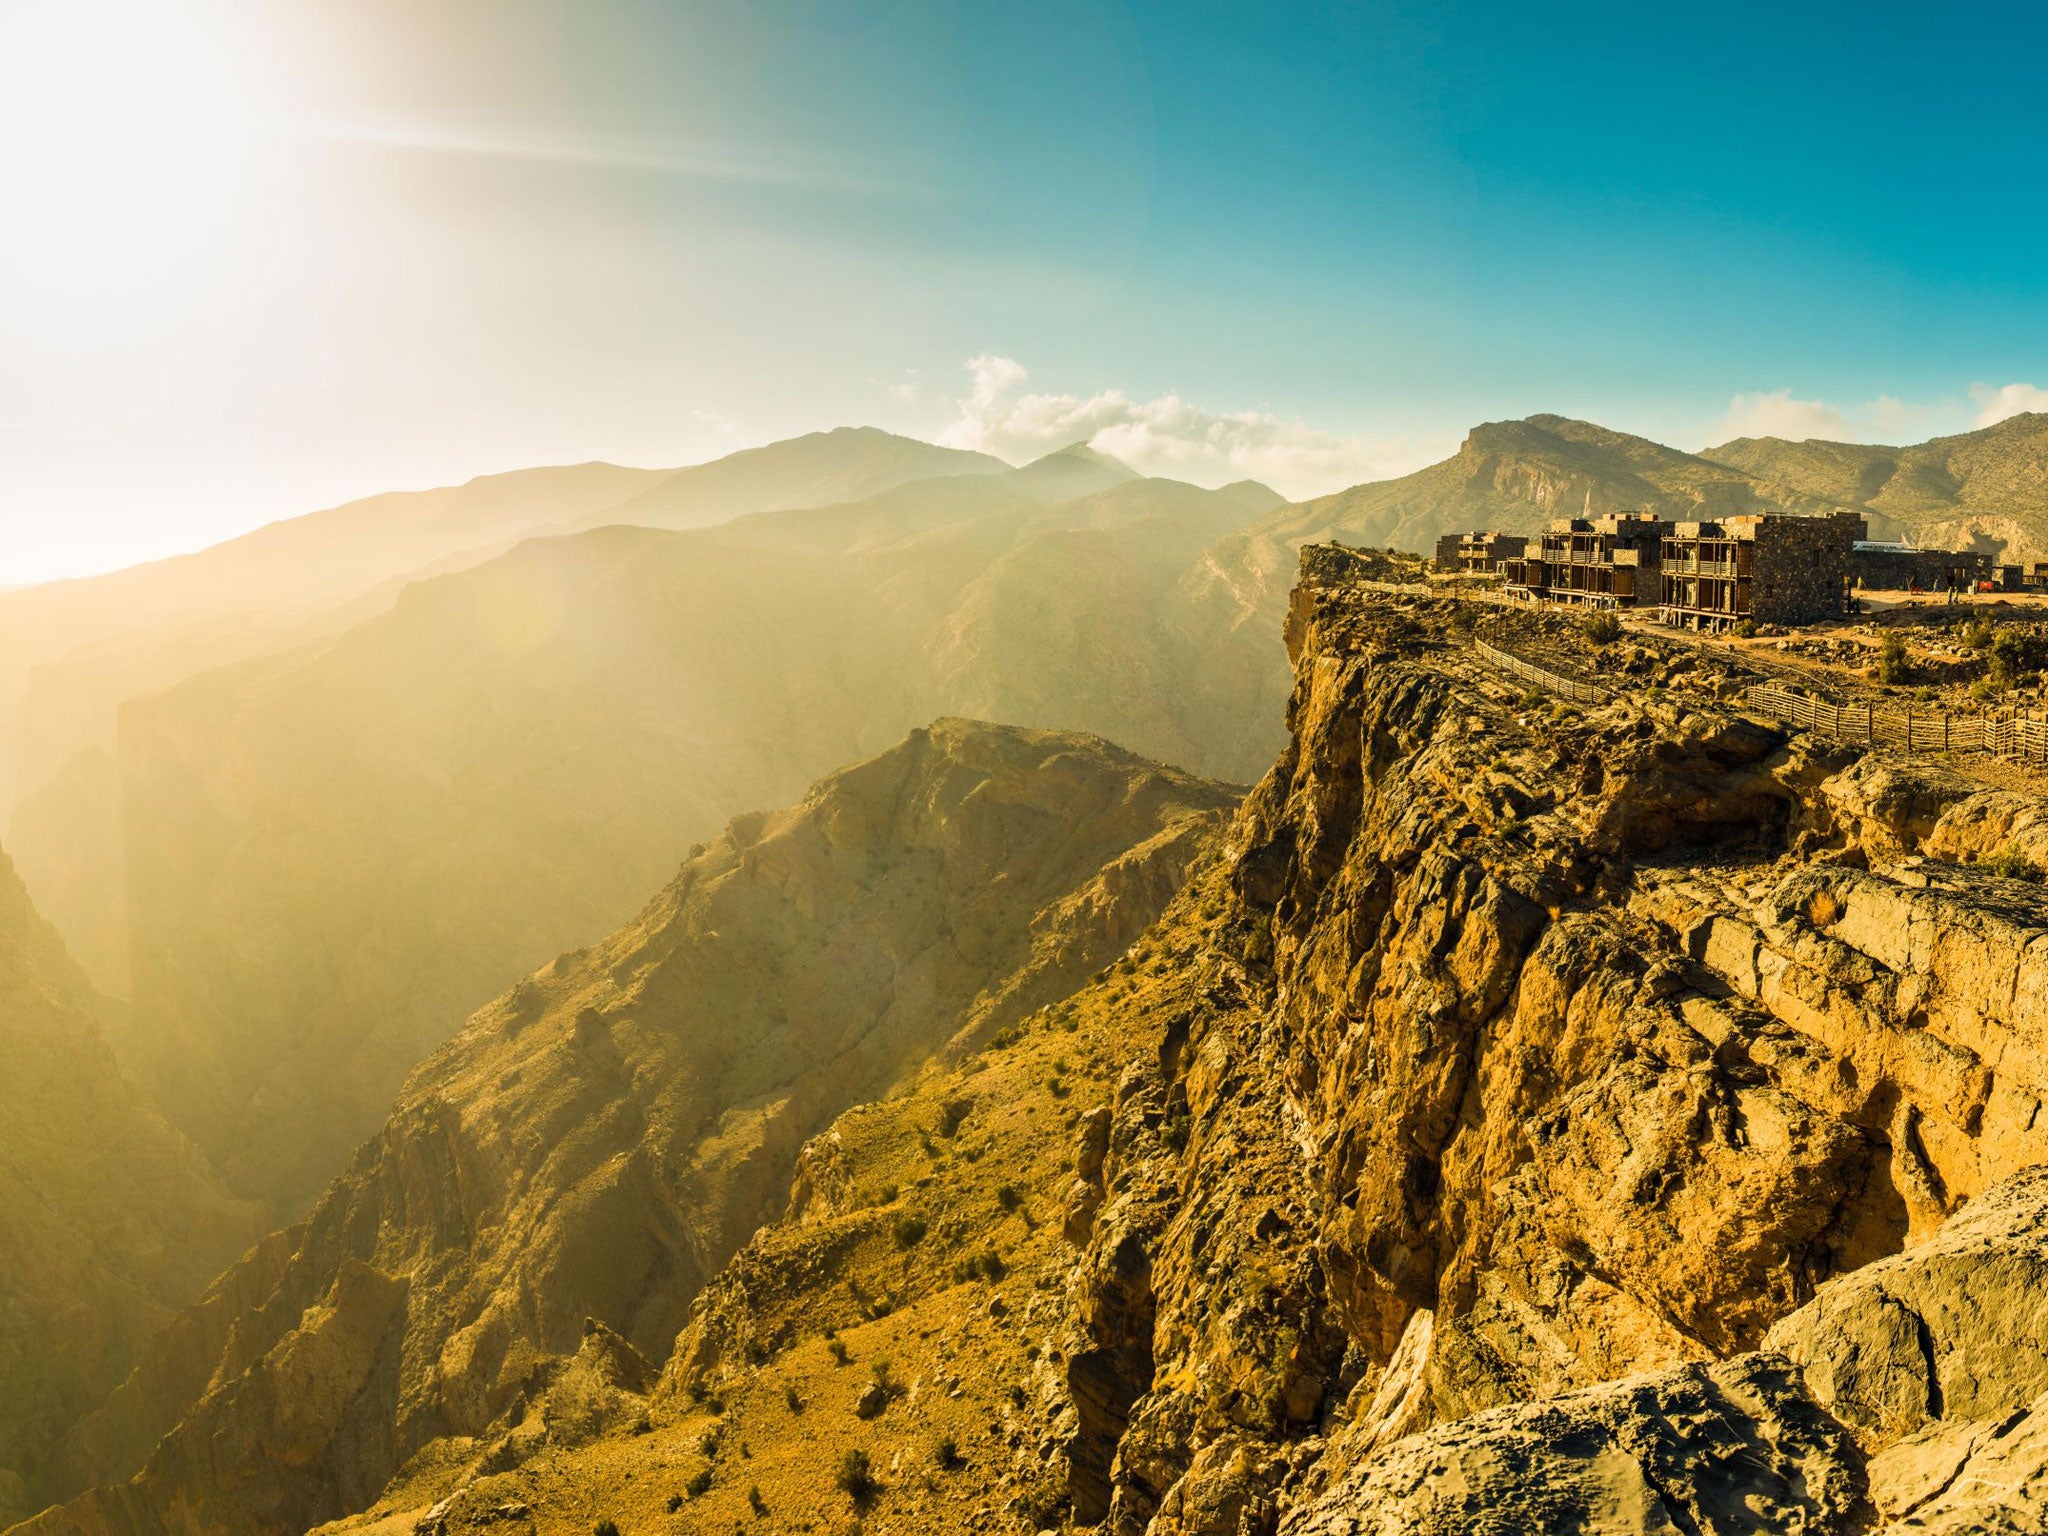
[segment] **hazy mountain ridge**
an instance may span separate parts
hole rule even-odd
[[[629,469],[602,463],[514,471],[429,491],[389,493],[275,523],[196,553],[94,577],[0,592],[0,825],[17,845],[23,876],[99,984],[125,995],[129,983],[125,936],[105,916],[125,905],[118,845],[121,806],[112,780],[77,755],[114,751],[116,708],[210,669],[330,639],[391,606],[406,582],[484,563],[524,537],[624,522],[682,530],[769,508],[820,505],[863,497],[929,476],[1002,473],[1002,461],[865,428],[842,428],[779,442],[680,470]],[[112,829],[112,856],[81,870],[66,855],[77,828]],[[21,810],[30,795],[58,803]]]
[[[0,853],[0,1382],[0,1520],[25,1515],[53,1490],[48,1482],[54,1439],[133,1367],[146,1341],[257,1233],[254,1211],[225,1197],[199,1155],[122,1076],[100,1032],[105,1008],[65,953],[54,931],[37,916],[4,853]]]
[[[1055,455],[1053,467],[916,482],[859,503],[753,516],[685,534],[619,526],[524,544],[496,562],[410,587],[391,611],[326,645],[209,674],[124,710],[122,764],[139,1028],[122,1039],[137,1072],[241,1188],[296,1201],[312,1194],[376,1121],[403,1076],[463,1013],[542,958],[621,922],[698,837],[942,711],[994,714],[1018,723],[1109,732],[1161,757],[1204,751],[1207,766],[1255,763],[1273,729],[1211,683],[1199,634],[1154,607],[1218,530],[1249,518],[1259,497],[1133,479],[1119,466]],[[1065,642],[1053,643],[1058,612],[1073,620]],[[1054,503],[1077,484],[1108,488]]]
[[[1885,531],[1905,532],[1929,547],[1978,547],[2014,563],[2048,559],[2048,414],[2022,413],[1992,426],[1904,447],[1775,439],[1739,439],[1703,451],[1704,457],[1871,514]]]
[[[413,1074],[386,1125],[327,1194],[281,1270],[268,1250],[245,1261],[261,1296],[226,1339],[219,1367],[146,1407],[166,1437],[140,1480],[45,1518],[52,1527],[272,1532],[361,1507],[421,1444],[475,1434],[534,1409],[598,1323],[626,1349],[664,1357],[701,1283],[783,1205],[799,1148],[833,1118],[1074,988],[1148,925],[1219,831],[1237,792],[1162,768],[1094,738],[947,720],[822,782],[791,810],[742,818],[698,854],[635,920],[594,948],[565,955],[488,1008]],[[151,1442],[132,1431],[106,1446],[99,1477],[126,1476],[121,1456]],[[555,1419],[575,1400],[573,1379],[556,1396]]]

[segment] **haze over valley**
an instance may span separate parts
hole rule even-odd
[[[2048,1529],[2048,330],[2033,263],[2048,203],[2031,113],[2048,24],[1941,30],[1879,7],[1610,16],[1452,1],[1208,13],[1147,3],[892,7],[0,0],[0,1057],[0,1536],[1667,1536],[1949,1536]]]

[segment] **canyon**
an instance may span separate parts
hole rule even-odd
[[[2047,1077],[2048,800],[1931,763],[1789,734],[1742,715],[1726,667],[1625,640],[1608,662],[1634,684],[1596,707],[1545,696],[1485,664],[1468,607],[1363,588],[1361,556],[1310,546],[1284,616],[1293,680],[1284,746],[1249,798],[1080,739],[944,722],[821,786],[791,813],[734,822],[634,924],[514,986],[412,1075],[392,1116],[302,1225],[266,1241],[171,1331],[181,1348],[116,1391],[67,1448],[87,1490],[16,1529],[30,1533],[534,1530],[1040,1530],[1065,1522],[1131,1536],[1432,1532],[2036,1530],[2048,1443],[2041,1281],[2048,1266]],[[1492,619],[1491,639],[1537,644],[1559,620]],[[777,1042],[762,1077],[730,1040]]]

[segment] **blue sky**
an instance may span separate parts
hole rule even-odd
[[[2047,167],[2039,123],[2048,16],[2019,8],[1943,16],[1886,6],[1335,5],[827,3],[620,0],[0,0],[0,188],[32,234],[0,256],[0,584],[154,556],[344,497],[530,463],[592,458],[673,464],[812,428],[861,421],[1020,455],[1087,432],[1149,469],[1214,483],[1252,473],[1297,496],[1415,467],[1449,451],[1472,422],[1556,409],[1695,448],[1740,430],[1910,441],[2048,401]]]

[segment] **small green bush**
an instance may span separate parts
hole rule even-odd
[[[1014,1184],[1006,1182],[998,1187],[995,1193],[998,1204],[1006,1211],[1014,1212],[1022,1202],[1022,1196]]]
[[[2024,854],[2011,842],[1995,852],[1978,861],[1978,868],[1999,878],[2038,883],[2043,879],[2043,870]]]
[[[592,1531],[592,1536],[619,1536],[619,1528],[615,1521],[607,1517],[600,1519],[593,1524]]]
[[[865,1450],[853,1449],[845,1452],[840,1461],[835,1478],[836,1485],[858,1504],[866,1503],[876,1492],[877,1485],[873,1477],[871,1459]]]
[[[690,1477],[685,1486],[690,1498],[700,1498],[710,1490],[713,1480],[713,1469],[707,1466],[700,1469]]]
[[[827,1339],[827,1347],[836,1365],[843,1366],[849,1363],[850,1353],[845,1342],[837,1337]]]
[[[1743,619],[1734,626],[1733,633],[1737,638],[1746,639],[1754,638],[1758,632],[1758,627],[1753,619]]]
[[[784,1387],[784,1394],[786,1406],[792,1414],[801,1414],[805,1406],[804,1400],[793,1383],[786,1383]]]
[[[1881,643],[1876,671],[1877,680],[1887,685],[1901,684],[1910,680],[1912,669],[1910,655],[1904,637],[1895,631],[1886,635]]]
[[[1582,623],[1581,628],[1586,639],[1595,646],[1610,645],[1621,637],[1622,625],[1618,617],[1610,611],[1600,610],[1588,615]]]
[[[748,1487],[747,1496],[749,1505],[755,1517],[764,1516],[768,1513],[768,1509],[758,1484],[753,1484]]]
[[[928,1230],[926,1221],[916,1216],[906,1215],[897,1220],[893,1228],[893,1236],[898,1248],[907,1250],[922,1241]]]
[[[935,1460],[941,1468],[949,1470],[957,1468],[962,1462],[956,1439],[951,1435],[941,1435],[935,1445]]]
[[[978,1254],[960,1258],[952,1266],[952,1278],[957,1283],[965,1283],[978,1278],[985,1278],[992,1282],[1000,1281],[1007,1273],[1007,1266],[992,1246]]]

